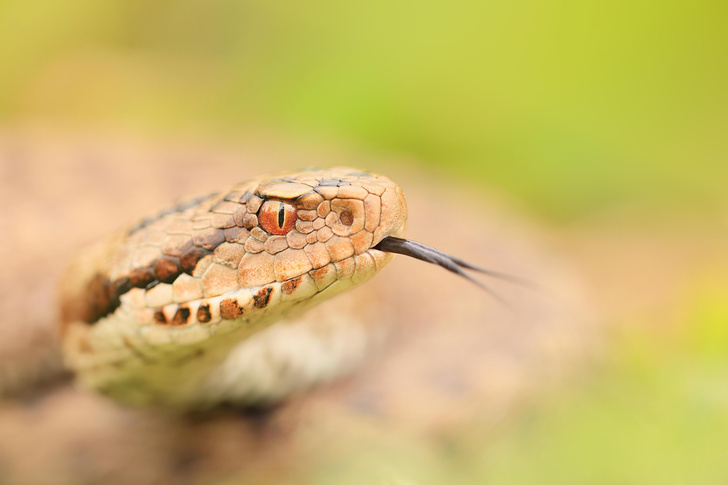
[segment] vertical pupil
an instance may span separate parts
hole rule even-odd
[[[285,207],[283,203],[279,203],[278,218],[278,224],[279,228],[283,228],[284,227],[285,219]]]

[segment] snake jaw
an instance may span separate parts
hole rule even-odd
[[[92,258],[70,266],[64,281],[64,350],[66,361],[82,383],[123,401],[138,403],[194,404],[203,392],[181,375],[180,365],[199,376],[209,373],[235,345],[245,345],[249,337],[278,322],[283,316],[299,312],[369,280],[394,257],[392,252],[380,250],[381,242],[404,236],[408,209],[401,189],[388,178],[343,167],[258,179],[236,185],[229,190],[178,205],[149,218],[102,243]]]

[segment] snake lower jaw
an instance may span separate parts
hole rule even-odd
[[[212,196],[192,200],[159,213],[102,243],[94,258],[85,258],[73,264],[64,283],[64,351],[68,366],[75,371],[81,383],[122,401],[143,405],[154,404],[182,407],[198,402],[206,391],[199,386],[225,360],[228,353],[288,316],[296,316],[323,301],[365,283],[393,258],[392,253],[375,247],[387,238],[404,236],[408,209],[401,189],[385,177],[343,167],[248,181]]]

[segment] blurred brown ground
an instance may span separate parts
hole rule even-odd
[[[613,261],[605,255],[604,268],[588,267],[589,284],[576,273],[574,261],[592,261],[602,242],[574,233],[566,240],[546,228],[539,228],[492,196],[463,190],[406,170],[407,164],[375,160],[309,147],[218,146],[214,143],[172,141],[151,143],[137,138],[89,133],[61,133],[36,128],[0,130],[0,253],[4,258],[0,281],[0,313],[3,317],[0,344],[0,375],[7,398],[0,403],[0,483],[207,483],[228,479],[238,483],[303,483],[331,453],[360,453],[368,447],[399,440],[414,441],[426,449],[473,425],[495,430],[538,394],[589,366],[600,352],[601,332],[596,323],[620,290],[608,290],[597,306],[588,294]],[[57,278],[67,259],[84,245],[179,199],[224,187],[257,174],[314,165],[351,165],[386,173],[404,188],[411,211],[408,236],[479,264],[532,279],[544,287],[539,293],[493,281],[492,286],[517,309],[509,311],[473,285],[434,267],[399,257],[372,282],[334,305],[353,305],[392,328],[386,344],[357,375],[294,399],[259,417],[226,412],[204,417],[176,417],[150,411],[127,409],[62,382],[44,382],[60,370],[55,340]],[[47,388],[43,393],[17,393],[30,380]]]

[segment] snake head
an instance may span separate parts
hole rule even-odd
[[[88,250],[70,267],[62,284],[62,330],[66,362],[84,384],[123,401],[188,406],[240,387],[238,360],[227,355],[236,345],[257,345],[252,337],[287,316],[299,316],[306,308],[370,280],[397,252],[436,264],[458,273],[471,265],[416,242],[403,239],[408,211],[402,190],[387,177],[342,167],[267,177],[241,183],[228,190],[182,203],[148,218]],[[331,356],[333,369],[344,356]],[[227,388],[220,383],[228,374],[232,377]],[[262,397],[236,395],[241,400]],[[272,384],[279,396],[286,392]]]
[[[238,281],[241,287],[254,287],[273,282],[285,282],[284,291],[300,284],[299,279],[303,279],[304,285],[330,295],[367,280],[392,259],[391,253],[373,248],[387,237],[399,237],[404,234],[407,217],[406,201],[400,188],[386,177],[343,167],[297,173],[295,177],[287,176],[274,177],[247,189],[241,199],[245,204],[245,209],[240,208],[232,214],[236,225],[247,231],[244,248],[245,252],[238,266]]]
[[[71,265],[65,286],[71,289],[63,300],[64,322],[80,321],[93,324],[120,311],[138,321],[152,321],[159,325],[181,326],[214,323],[220,320],[234,320],[244,315],[253,320],[263,310],[283,309],[276,301],[317,301],[368,280],[392,258],[391,253],[374,249],[385,238],[403,236],[407,217],[406,203],[400,187],[385,177],[348,168],[331,168],[263,178],[241,183],[228,190],[180,204],[143,220],[125,232],[99,245],[99,251],[86,252],[81,261]]]

